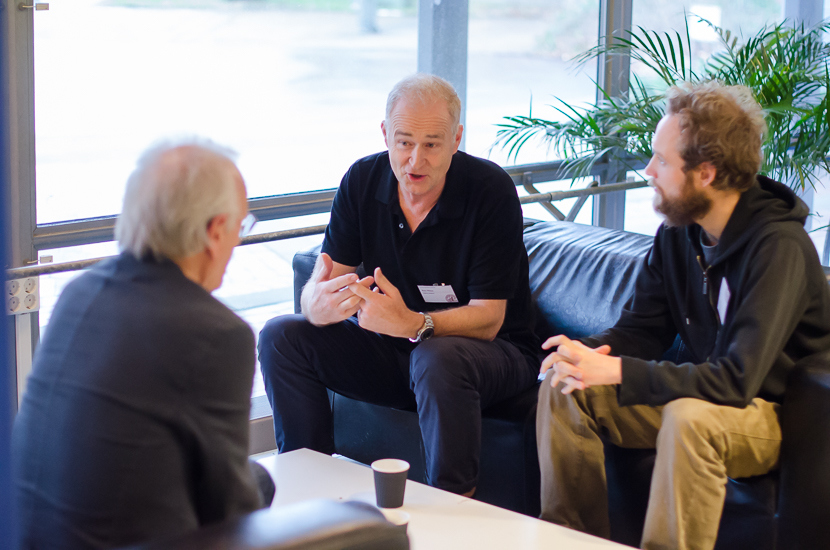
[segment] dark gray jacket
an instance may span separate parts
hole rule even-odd
[[[174,263],[140,262],[126,253],[100,265],[70,283],[60,297],[37,352],[27,390],[14,427],[12,444],[22,549],[110,548],[179,533],[258,508],[260,498],[247,464],[250,398],[254,371],[254,339],[250,327],[198,285],[187,279]]]

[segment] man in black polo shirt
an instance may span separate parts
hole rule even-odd
[[[522,240],[522,213],[513,181],[499,166],[458,151],[463,129],[459,122],[460,100],[446,80],[420,73],[400,81],[389,95],[382,130],[389,150],[357,161],[346,174],[337,193],[320,255],[301,299],[303,314],[271,319],[260,335],[259,352],[267,393],[273,409],[276,439],[280,453],[304,447],[327,453],[334,452],[331,412],[326,387],[348,397],[396,408],[417,407],[426,454],[428,484],[460,494],[472,495],[477,484],[480,443],[481,409],[515,394],[535,383],[539,364],[538,347],[532,328],[527,256]],[[355,272],[360,263],[370,275],[360,280]]]

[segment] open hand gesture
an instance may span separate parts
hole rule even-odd
[[[353,315],[359,309],[362,299],[354,294],[349,286],[353,284],[367,291],[373,281],[372,276],[360,280],[355,272],[332,277],[334,264],[330,256],[325,253],[321,253],[308,283],[303,292],[303,313],[310,322],[317,326],[323,326],[342,321]]]

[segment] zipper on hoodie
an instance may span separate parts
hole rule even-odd
[[[706,267],[700,255],[695,256],[703,272],[703,281],[702,294],[706,295],[712,312],[713,312],[716,321],[718,333],[722,327],[720,317],[717,311],[717,308],[713,301],[712,293],[710,291],[710,284],[709,271],[712,266]]]

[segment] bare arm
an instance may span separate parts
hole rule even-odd
[[[414,338],[424,323],[424,316],[407,308],[397,288],[376,268],[374,277],[377,287],[371,292],[364,283],[368,277],[359,283],[354,283],[349,286],[355,296],[362,298],[362,303],[357,306],[360,326],[372,331],[397,337]],[[468,305],[432,313],[436,336],[464,336],[492,341],[496,336],[503,323],[506,309],[506,300],[471,300]]]
[[[435,312],[431,314],[434,320],[436,336],[465,336],[490,341],[495,339],[504,321],[507,300],[471,300],[466,306]]]

